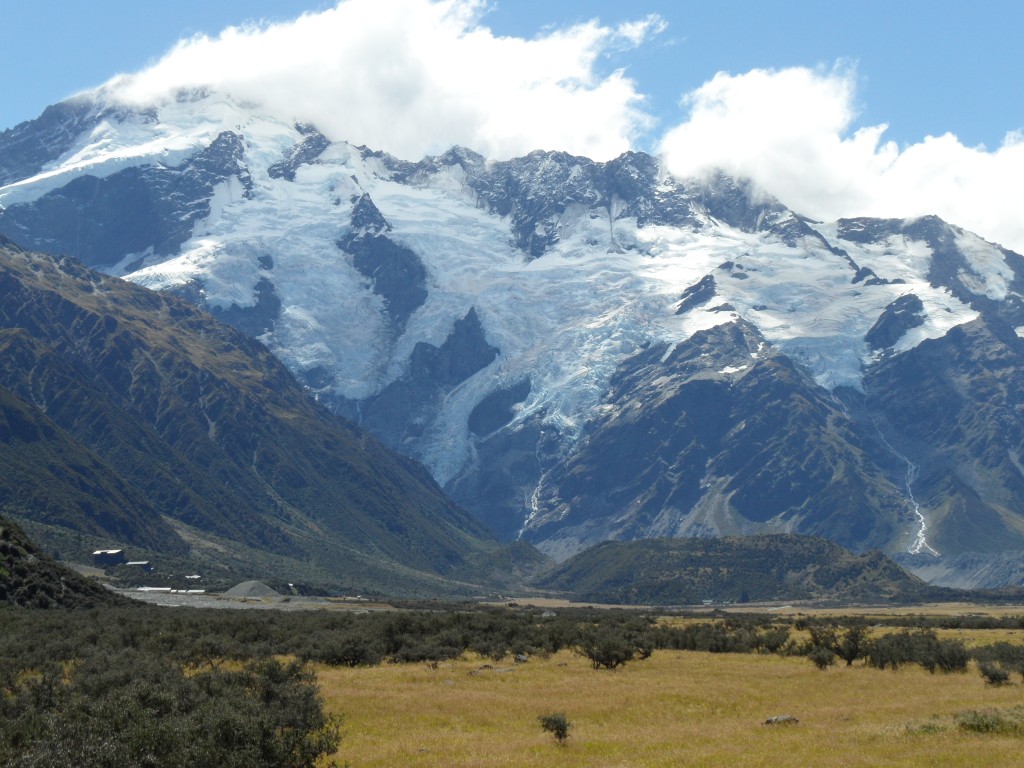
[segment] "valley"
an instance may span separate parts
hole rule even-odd
[[[938,764],[953,766],[1014,763],[1020,747],[1019,735],[972,732],[957,726],[959,713],[978,711],[1019,711],[1019,685],[991,688],[976,675],[932,675],[917,667],[892,671],[838,667],[821,673],[804,660],[767,656],[668,651],[614,672],[594,672],[582,658],[565,653],[514,667],[473,658],[440,664],[436,670],[424,666],[318,671],[327,706],[350,714],[339,757],[363,765],[494,765],[550,766],[627,765],[648,767],[692,764],[755,766],[800,766],[830,763],[857,766]],[[563,748],[538,726],[538,715],[562,710],[573,725]],[[794,725],[765,726],[767,718],[788,714],[800,721]],[[487,662],[495,668],[480,671]]]
[[[888,5],[882,15],[853,3],[626,4],[609,0],[219,0],[215,3],[108,2],[5,4],[0,132],[0,765],[12,768],[665,767],[674,766],[998,766],[1019,764],[1024,724],[1024,223],[1019,211],[1024,131],[1017,90],[1024,6]]]
[[[346,762],[361,765],[608,765],[667,766],[687,762],[759,766],[827,763],[839,759],[846,765],[1003,764],[1014,761],[1024,729],[1020,709],[1021,606],[923,605],[908,609],[814,608],[798,605],[667,612],[540,606],[492,607],[434,603],[401,605],[382,612],[178,609],[123,604],[98,611],[0,611],[6,631],[0,639],[5,673],[31,668],[38,676],[33,709],[28,709],[28,677],[6,678],[3,708],[22,759],[47,760],[75,735],[68,725],[54,727],[45,745],[33,741],[31,728],[74,707],[84,723],[115,704],[133,717],[96,722],[89,733],[118,740],[123,759],[142,760],[160,743],[165,757],[187,747],[167,736],[192,732],[170,702],[178,693],[173,670],[181,665],[197,683],[238,674],[268,675],[294,696],[315,696],[316,706],[302,711],[302,725],[316,731],[307,748],[321,750],[314,761],[292,752],[297,767]],[[279,740],[273,705],[259,718],[244,708],[232,714],[213,699],[203,703],[203,734],[212,722],[241,729],[268,728],[266,739]],[[817,665],[814,649],[831,633],[840,639],[858,627],[866,634],[851,663]],[[607,643],[639,644],[611,668],[598,668],[589,638],[595,631]],[[93,765],[101,751],[100,740],[82,737],[74,746],[79,764]],[[555,713],[569,724],[564,744],[542,729],[539,718]],[[79,658],[73,676],[50,676],[53,662]],[[272,671],[267,655],[304,662],[286,673]],[[112,652],[133,659],[132,670],[102,666]],[[159,667],[167,687],[158,699],[146,692]],[[929,647],[947,654],[939,664],[920,653]],[[991,665],[1006,671],[1005,682],[990,683]],[[0,739],[0,757],[9,756],[13,742]],[[902,643],[905,657],[882,656]],[[215,748],[200,737],[190,749]],[[81,686],[90,686],[89,698],[79,698]],[[111,686],[127,675],[132,685]],[[30,632],[39,642],[23,642]]]

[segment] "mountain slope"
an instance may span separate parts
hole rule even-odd
[[[826,536],[858,551],[876,547],[921,558],[1024,549],[1024,495],[1018,467],[1024,423],[1015,371],[1020,369],[1024,323],[1024,258],[936,218],[810,221],[741,180],[719,174],[699,179],[675,179],[651,156],[630,152],[606,164],[551,151],[494,163],[463,147],[413,163],[325,136],[312,125],[280,123],[222,93],[190,92],[143,109],[118,105],[109,92],[86,95],[0,136],[0,231],[35,248],[70,254],[143,285],[181,295],[262,341],[325,406],[360,423],[390,446],[422,462],[448,493],[505,540],[524,539],[561,558],[603,538],[789,531]],[[116,214],[130,202],[130,221]]]
[[[318,578],[368,589],[390,582],[432,582],[496,547],[483,528],[447,500],[423,468],[386,450],[378,441],[315,406],[276,359],[257,343],[206,316],[184,301],[94,273],[76,264],[22,251],[0,242],[0,401],[3,405],[4,507],[6,514],[109,538],[110,542],[176,556],[237,545],[236,559],[263,552]]]
[[[88,608],[129,602],[111,592],[97,582],[87,579],[57,563],[37,548],[16,525],[0,517],[0,605],[39,608]]]
[[[760,334],[744,323],[733,323],[698,332],[672,349],[657,345],[623,364],[613,380],[604,410],[590,425],[587,437],[570,458],[546,474],[538,491],[538,513],[530,519],[531,529],[547,539],[549,550],[565,540],[568,555],[578,542],[594,543],[608,539],[632,539],[647,536],[692,536],[750,534],[757,531],[798,532],[829,537],[840,544],[862,548],[885,546],[898,533],[893,529],[903,504],[899,491],[863,444],[856,425],[841,406],[786,357],[770,351]]]
[[[537,583],[541,588],[570,591],[579,600],[620,604],[698,604],[705,600],[735,602],[775,600],[834,600],[872,602],[908,602],[939,598],[944,591],[929,587],[877,551],[858,555],[820,538],[784,534],[712,539],[653,539],[631,542],[606,542],[580,553],[543,576]]]

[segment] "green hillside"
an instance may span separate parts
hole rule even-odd
[[[69,608],[92,607],[127,602],[96,582],[85,578],[59,564],[39,550],[15,524],[0,517],[0,605],[33,608]]]
[[[477,583],[497,545],[483,526],[447,499],[422,466],[390,451],[370,435],[319,407],[265,347],[178,299],[95,273],[76,263],[22,251],[7,241],[0,250],[0,514],[19,520],[42,546],[60,549],[66,559],[83,558],[97,545],[131,548],[136,556],[257,577],[316,583],[341,590],[398,594],[476,593],[495,582]]]
[[[847,602],[882,602],[924,600],[949,590],[935,589],[909,574],[878,551],[858,555],[821,538],[785,534],[713,539],[655,539],[626,542],[606,542],[584,551],[545,574],[535,585],[541,588],[566,592],[581,600],[621,604],[699,604],[704,601],[841,600]]]

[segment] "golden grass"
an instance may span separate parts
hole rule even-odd
[[[1024,640],[1024,629],[993,628],[957,628],[945,629],[941,628],[933,630],[940,639],[953,639],[961,641],[967,649],[971,649],[1000,642],[1019,644]],[[671,627],[684,627],[690,625],[712,623],[726,619],[703,617],[664,617],[658,622]],[[868,637],[873,639],[883,635],[913,630],[913,628],[880,625],[868,628]],[[790,627],[790,638],[799,643],[808,641],[810,636],[809,632],[797,630]],[[815,618],[828,618],[828,613]]]
[[[805,615],[814,617],[843,616],[946,616],[986,616],[990,617],[1019,616],[1024,612],[1024,606],[1012,605],[987,605],[959,602],[949,603],[924,603],[917,605],[875,606],[851,606],[846,608],[828,607],[816,607],[798,603],[771,606],[761,605],[757,607],[734,605],[724,608],[726,612],[748,613],[755,612],[785,616]]]
[[[1018,645],[1024,640],[1024,630],[1002,629],[940,629],[936,630],[937,636],[944,639],[958,639],[969,649],[985,645],[989,645],[999,642],[1006,642]]]
[[[977,672],[934,676],[916,667],[884,672],[857,665],[819,672],[804,658],[660,651],[649,659],[613,672],[593,670],[585,659],[566,652],[522,665],[494,664],[495,669],[480,670],[485,660],[476,659],[442,663],[436,671],[425,665],[389,665],[361,670],[318,668],[318,677],[328,710],[345,714],[343,746],[335,759],[353,766],[719,766],[966,766],[1019,764],[1024,743],[1011,737],[963,733],[951,727],[953,715],[964,710],[1015,706],[1023,700],[1020,686],[987,687]],[[564,748],[539,727],[538,715],[563,711],[574,726]],[[784,713],[799,718],[797,725],[765,726],[765,719]]]

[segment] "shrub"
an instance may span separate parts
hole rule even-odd
[[[594,669],[614,669],[633,659],[636,654],[636,650],[626,637],[616,632],[606,629],[599,630],[588,630],[582,633],[575,647],[576,652],[590,660]]]
[[[971,710],[959,713],[954,720],[959,729],[973,733],[1019,736],[1024,735],[1024,709],[1017,707],[1009,710]]]
[[[344,632],[324,633],[314,639],[301,655],[302,660],[319,662],[334,666],[356,667],[377,665],[381,660],[381,655],[372,636]]]
[[[808,653],[808,657],[815,666],[821,670],[825,670],[835,664],[836,656],[834,652],[828,648],[820,646],[816,646]]]
[[[1000,686],[1008,683],[1010,674],[999,662],[983,661],[978,664],[980,674],[988,685],[996,686]]]
[[[0,744],[0,764],[27,766],[73,765],[85,768],[122,764],[144,766],[200,765],[255,768],[312,768],[321,758],[334,752],[340,740],[339,721],[324,714],[312,675],[296,663],[284,664],[272,660],[248,663],[240,669],[204,668],[186,673],[182,667],[163,658],[136,651],[123,652],[116,657],[103,649],[86,657],[67,674],[43,675],[37,680],[28,678],[0,702],[0,719],[7,723]]]
[[[731,620],[724,622],[711,622],[691,624],[683,627],[656,628],[653,635],[657,647],[678,650],[692,650],[716,653],[748,653],[764,645],[765,639],[751,623]]]
[[[906,631],[885,635],[868,643],[866,647],[866,656],[869,664],[879,669],[890,668],[895,670],[905,663],[917,663],[932,673],[937,670],[945,672],[965,671],[969,658],[967,650],[958,639],[939,640],[934,631],[928,630]]]
[[[1005,642],[999,642],[973,649],[971,654],[979,663],[986,662],[995,662],[1008,671],[1024,674],[1024,646]]]
[[[558,744],[563,745],[568,737],[572,724],[569,722],[564,713],[558,712],[537,717],[543,730],[552,734]]]
[[[837,627],[833,625],[817,624],[811,624],[806,627],[810,635],[810,641],[812,648],[824,648],[834,652],[834,649],[838,643],[837,632]]]
[[[867,642],[867,632],[864,626],[859,624],[847,627],[845,631],[841,637],[837,637],[833,650],[837,655],[845,661],[847,666],[851,666],[855,660],[863,655]]]
[[[779,653],[785,648],[790,638],[790,631],[789,627],[783,626],[771,626],[758,632],[755,639],[755,644],[758,651],[765,653]]]
[[[847,666],[851,666],[855,660],[864,656],[868,648],[867,631],[863,625],[858,623],[851,624],[843,629],[834,624],[820,624],[804,622],[803,624],[811,636],[807,654],[811,653],[816,649],[826,649],[845,661]]]
[[[965,672],[969,661],[969,652],[960,640],[941,640],[938,645],[936,658],[938,668],[945,672]]]

